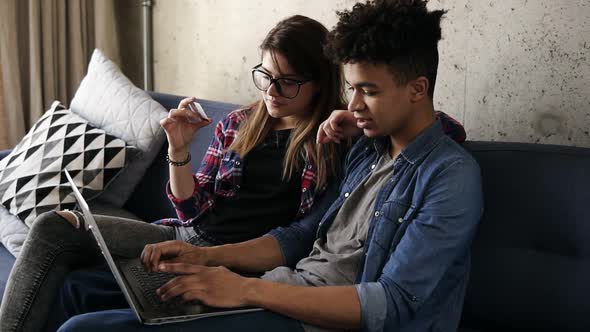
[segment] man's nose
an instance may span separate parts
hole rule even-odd
[[[351,96],[348,105],[348,110],[351,112],[363,110],[365,107],[364,101],[363,100],[359,93],[355,91],[354,90]]]

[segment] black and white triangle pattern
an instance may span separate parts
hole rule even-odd
[[[69,171],[75,183],[85,198],[90,199],[99,195],[125,166],[134,149],[122,140],[107,134],[104,130],[93,127],[84,119],[66,109],[56,101],[51,107],[39,120],[9,155],[0,161],[0,201],[12,214],[16,215],[30,227],[37,215],[47,211],[74,207],[75,201],[71,188],[65,176],[64,169]]]

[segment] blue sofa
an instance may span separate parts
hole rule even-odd
[[[131,197],[124,206],[125,209],[143,220],[151,221],[167,217],[175,216],[175,212],[164,191],[165,185],[168,180],[168,165],[165,160],[167,145],[161,148],[160,153],[146,173],[143,181],[139,183]],[[191,145],[191,153],[194,161],[200,161],[204,155],[213,135],[215,125],[210,125],[199,130]],[[231,111],[240,107],[239,105],[203,100],[199,100],[202,105],[215,124]],[[0,243],[0,303],[7,279],[15,258]],[[176,108],[179,102],[183,97],[153,92],[149,92],[152,97],[167,109]],[[0,151],[0,160],[11,152],[9,150]],[[193,162],[193,172],[201,165],[199,162]]]
[[[461,331],[507,331],[527,329],[553,331],[590,331],[590,199],[590,149],[558,146],[491,142],[467,142],[464,147],[476,157],[482,169],[485,195],[485,213],[473,247],[471,274],[466,296]],[[163,190],[169,174],[165,158],[166,146],[161,152],[125,206],[127,210],[147,221],[175,215]],[[209,126],[199,131],[191,146],[194,161],[201,159],[212,136],[214,126]],[[215,124],[238,105],[203,100],[202,105]],[[2,292],[14,259],[0,244],[0,290]],[[182,97],[157,93],[149,93],[167,109],[176,107]],[[194,171],[200,165],[193,162]]]

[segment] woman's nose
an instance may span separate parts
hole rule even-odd
[[[278,83],[273,81],[266,91],[267,94],[274,97],[280,96],[280,94],[276,85]]]

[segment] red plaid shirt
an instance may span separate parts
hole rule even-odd
[[[195,184],[192,196],[184,200],[180,200],[172,195],[169,184],[166,187],[167,194],[176,210],[178,219],[172,218],[163,219],[157,222],[167,225],[180,226],[192,226],[203,215],[215,206],[216,197],[233,197],[238,193],[242,174],[242,160],[237,153],[228,149],[238,134],[240,125],[249,115],[252,109],[243,109],[230,112],[226,118],[218,123],[215,129],[214,138],[207,151],[198,172],[193,175]],[[309,213],[317,193],[322,191],[316,189],[317,177],[314,166],[307,160],[301,176],[301,201],[296,219],[300,219]],[[445,133],[459,143],[465,141],[466,133],[461,124],[443,112],[437,112],[437,115],[441,120]]]
[[[218,123],[215,129],[214,138],[207,150],[198,172],[193,175],[195,186],[192,196],[184,200],[180,200],[173,196],[170,189],[169,182],[166,188],[168,196],[176,210],[179,219],[170,218],[159,221],[165,225],[184,226],[192,226],[203,215],[215,206],[216,197],[233,197],[238,193],[242,174],[242,159],[237,153],[228,149],[238,134],[240,125],[249,115],[251,109],[231,111],[226,118]],[[301,200],[298,212],[297,219],[304,217],[309,213],[317,193],[317,175],[314,166],[307,159],[301,177]]]

